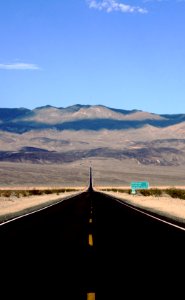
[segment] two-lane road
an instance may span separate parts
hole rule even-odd
[[[159,221],[125,205],[108,196],[103,196],[97,193],[94,201],[95,235],[96,257],[98,263],[98,278],[96,283],[98,299],[135,299],[137,294],[137,299],[155,299],[162,298],[167,299],[170,294],[175,290],[176,295],[175,299],[179,299],[178,294],[183,286],[179,283],[184,280],[184,276],[180,272],[184,273],[185,259],[185,231],[179,229],[168,224]],[[100,278],[104,278],[103,282]]]
[[[178,295],[182,288],[180,271],[184,272],[185,242],[185,231],[152,218],[126,206],[112,198],[103,194],[91,191],[86,192],[48,208],[0,226],[1,260],[1,291],[6,290],[6,296],[13,294],[15,298],[22,296],[26,299],[28,294],[35,298],[43,298],[47,296],[51,299],[97,299],[101,300],[108,299],[116,300],[125,299],[136,299],[135,294],[140,299],[150,299],[152,294],[157,299],[163,295],[165,300],[175,291],[177,296],[173,299],[180,299]],[[8,284],[9,290],[5,285]]]

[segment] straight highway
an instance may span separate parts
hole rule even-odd
[[[110,299],[114,300],[127,299],[154,299],[162,298],[167,299],[175,293],[174,299],[180,299],[184,288],[183,279],[185,260],[185,234],[184,230],[158,220],[129,207],[109,196],[96,192],[91,187],[88,191],[47,208],[0,226],[1,288],[1,292],[6,291],[6,296],[17,298],[43,298],[71,300],[86,299],[99,300]]]

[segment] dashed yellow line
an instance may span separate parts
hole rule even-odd
[[[87,300],[95,300],[95,293],[87,293]]]
[[[92,223],[92,218],[90,218],[89,221],[89,223]]]
[[[89,242],[89,245],[92,246],[93,246],[93,238],[92,234],[89,234],[89,240],[88,238]]]

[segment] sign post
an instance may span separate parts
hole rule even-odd
[[[132,192],[130,193],[135,194],[136,194],[136,190],[141,189],[148,189],[149,187],[149,183],[146,181],[141,181],[139,182],[131,182],[131,186]]]

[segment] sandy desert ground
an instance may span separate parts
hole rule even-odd
[[[96,186],[129,186],[131,181],[148,181],[151,186],[181,186],[185,185],[185,165],[175,167],[173,166],[152,166],[138,165],[134,160],[123,160],[100,158],[92,158],[90,159],[84,159],[65,164],[40,164],[20,163],[0,162],[0,187],[9,187],[7,188],[23,186],[27,187],[32,186],[53,186],[68,187],[77,186],[87,186],[89,179],[89,167],[92,166],[93,170],[93,181]]]

